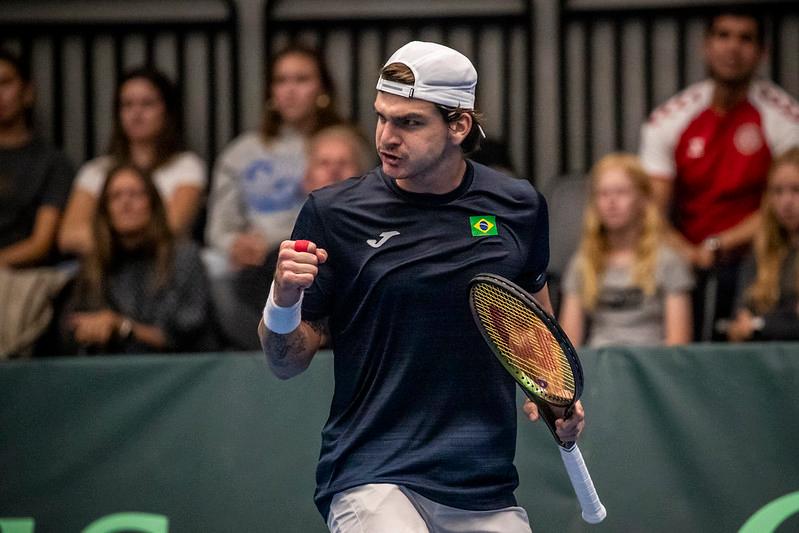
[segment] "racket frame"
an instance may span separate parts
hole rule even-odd
[[[557,418],[549,401],[534,393],[535,381],[507,360],[497,347],[483,324],[475,304],[473,287],[479,283],[489,284],[504,291],[524,305],[547,327],[563,351],[573,373],[575,389],[574,394],[570,402],[566,404],[563,418],[568,418],[571,414],[574,403],[580,398],[583,388],[583,371],[575,349],[556,321],[530,294],[504,278],[491,274],[479,274],[470,281],[470,308],[479,330],[497,359],[516,381],[527,397],[537,405],[540,414],[559,446],[561,457],[582,510],[582,517],[587,523],[594,524],[602,522],[607,517],[607,512],[598,495],[579,448],[576,442],[564,442],[557,436],[555,422]],[[524,381],[531,382],[534,386],[530,387]]]
[[[583,371],[575,349],[566,335],[555,320],[534,297],[503,277],[492,274],[478,274],[469,283],[469,299],[470,309],[480,332],[498,361],[502,364],[518,384],[527,397],[536,404],[542,418],[559,446],[567,450],[573,448],[574,441],[564,442],[557,435],[555,422],[558,417],[551,407],[559,407],[564,409],[564,419],[571,415],[574,403],[580,398],[583,388]],[[557,405],[536,394],[534,387],[530,387],[525,381],[534,382],[536,381],[506,359],[498,348],[485,327],[476,308],[473,287],[478,284],[488,284],[508,293],[527,307],[547,328],[563,351],[573,374],[575,388],[573,397],[570,402],[564,405]]]

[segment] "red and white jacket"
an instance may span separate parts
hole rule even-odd
[[[767,173],[773,157],[799,144],[799,104],[779,87],[768,81],[755,81],[751,85],[746,99],[722,115],[711,107],[715,83],[711,79],[690,86],[656,109],[642,128],[640,155],[643,166],[651,175],[674,180],[674,211],[676,227],[692,242],[698,243],[735,225],[758,209],[766,183]]]

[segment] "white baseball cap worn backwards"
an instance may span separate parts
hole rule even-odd
[[[455,50],[439,44],[430,42],[413,41],[398,49],[385,64],[400,63],[406,65],[413,73],[416,82],[412,86],[379,78],[375,89],[407,98],[416,98],[449,107],[469,110],[474,109],[475,93],[477,81],[477,72],[468,58]]]

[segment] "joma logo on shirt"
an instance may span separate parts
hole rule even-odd
[[[382,246],[385,242],[389,240],[390,238],[400,234],[400,232],[396,231],[387,231],[380,234],[381,239],[377,240],[373,239],[367,239],[367,244],[374,248],[378,248]]]

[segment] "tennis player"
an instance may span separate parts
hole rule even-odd
[[[334,353],[335,390],[329,417],[323,429],[315,501],[331,532],[424,532],[431,531],[530,532],[528,517],[513,496],[519,480],[513,462],[516,442],[515,383],[487,349],[471,318],[468,301],[468,283],[478,272],[494,273],[519,283],[551,310],[545,276],[549,255],[547,207],[543,198],[527,181],[512,178],[465,159],[478,146],[482,133],[474,106],[477,73],[468,58],[454,50],[434,43],[410,42],[395,52],[382,69],[374,105],[377,117],[375,140],[382,164],[369,173],[313,192],[302,209],[291,239],[283,242],[259,334],[270,368],[280,378],[290,378],[307,368],[324,339],[331,340]],[[584,415],[579,401],[572,416],[557,421],[559,437],[565,441],[574,441],[582,430]],[[535,405],[527,401],[523,409],[531,420],[539,418]]]

